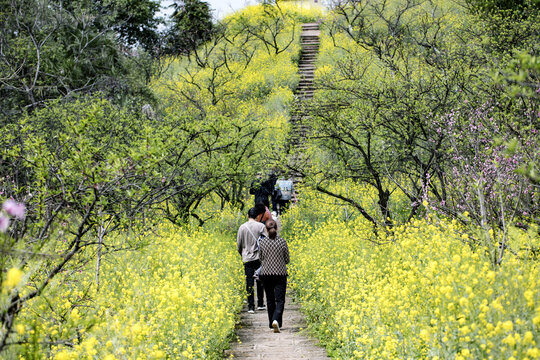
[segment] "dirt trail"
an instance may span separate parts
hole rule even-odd
[[[302,329],[306,327],[305,321],[303,316],[299,310],[299,305],[291,302],[290,297],[287,296],[283,320],[283,326],[280,333],[275,333],[269,328],[267,310],[256,311],[255,314],[249,314],[246,306],[241,314],[240,325],[237,331],[237,335],[240,341],[235,343],[231,344],[231,349],[226,351],[224,355],[224,359],[263,359],[282,360],[305,359],[316,360],[329,359],[324,349],[315,345],[316,341],[308,337]]]

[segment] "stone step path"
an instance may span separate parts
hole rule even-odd
[[[283,320],[283,326],[280,333],[275,333],[269,328],[267,310],[255,311],[255,314],[248,314],[246,305],[241,314],[240,321],[237,331],[238,342],[233,343],[230,350],[226,350],[224,354],[224,359],[238,359],[253,360],[257,359],[278,360],[296,360],[303,359],[318,360],[329,359],[324,349],[315,345],[315,340],[308,337],[302,329],[307,327],[303,316],[299,310],[300,306],[298,304],[292,303],[289,296],[287,296]]]
[[[308,125],[310,118],[309,112],[310,104],[314,94],[315,89],[314,82],[315,64],[319,49],[320,28],[318,23],[304,23],[302,27],[300,38],[301,46],[301,52],[298,66],[298,70],[300,77],[299,83],[295,91],[295,101],[291,114],[291,136],[289,141],[290,153],[288,164],[289,170],[294,182],[298,183],[303,175],[297,169],[303,168],[307,160],[305,154],[306,145],[304,140],[309,137],[311,132]]]
[[[307,23],[302,25],[302,31],[300,35],[301,51],[299,62],[299,70],[300,80],[295,92],[297,100],[291,121],[294,132],[299,135],[292,139],[294,147],[296,145],[295,140],[299,140],[305,136],[304,129],[298,129],[297,125],[302,122],[303,110],[300,114],[298,110],[303,109],[306,102],[312,99],[314,90],[313,82],[314,80],[315,62],[319,49],[319,40],[320,32],[318,23]]]

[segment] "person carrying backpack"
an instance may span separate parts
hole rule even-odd
[[[276,181],[274,193],[273,203],[275,202],[277,209],[273,208],[273,210],[276,210],[278,214],[282,214],[283,211],[289,206],[290,202],[295,200],[294,187],[293,181],[290,179],[280,179]]]

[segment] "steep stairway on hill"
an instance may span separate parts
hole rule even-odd
[[[289,166],[291,173],[296,183],[302,175],[294,169],[301,167],[301,163],[306,160],[303,155],[303,151],[305,148],[305,139],[309,136],[310,130],[308,125],[310,117],[308,110],[315,91],[314,84],[315,61],[319,51],[319,45],[320,29],[318,23],[307,23],[302,25],[302,30],[300,38],[302,48],[299,61],[299,70],[300,80],[297,88],[295,92],[295,103],[294,101],[291,117],[291,126],[290,151]]]

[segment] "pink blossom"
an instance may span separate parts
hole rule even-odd
[[[26,207],[23,203],[19,203],[13,200],[9,199],[5,201],[3,205],[3,209],[11,216],[13,216],[21,220],[25,218],[26,211]]]
[[[5,232],[6,232],[9,226],[10,221],[9,218],[5,217],[0,215],[0,232],[4,233]]]

